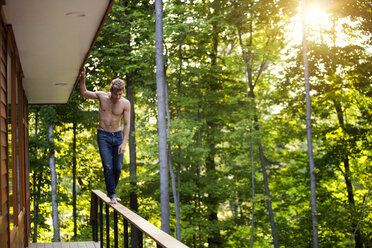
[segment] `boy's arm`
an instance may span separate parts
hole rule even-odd
[[[130,128],[130,110],[131,112],[130,102],[128,101],[126,101],[123,116],[124,125],[123,134],[123,139],[122,143],[119,148],[119,154],[125,153],[127,141],[129,136]]]
[[[98,99],[98,96],[96,92],[91,91],[87,90],[86,86],[85,77],[85,69],[84,67],[80,73],[80,95],[85,98],[90,99]]]

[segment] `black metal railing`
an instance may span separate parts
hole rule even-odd
[[[158,248],[160,247],[167,248],[186,248],[188,247],[168,234],[159,229],[138,215],[119,203],[115,204],[109,204],[110,200],[105,193],[98,190],[93,190],[91,193],[91,203],[90,224],[92,225],[93,239],[96,242],[100,242],[100,247],[110,248],[110,242],[113,241],[113,247],[118,248],[119,246],[119,237],[122,236],[123,244],[119,247],[129,248],[129,228],[131,231],[131,248],[143,248],[143,234],[144,234],[155,242]],[[123,232],[119,235],[119,227],[118,229],[119,220],[118,215],[122,216],[123,224]],[[110,209],[113,209],[113,219],[110,219]],[[105,215],[105,224],[104,226],[103,215]],[[106,236],[104,241],[104,231]],[[105,210],[103,209],[105,202]]]

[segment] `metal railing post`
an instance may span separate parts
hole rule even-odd
[[[117,248],[118,248],[118,220],[117,213],[118,212],[114,211],[114,247]]]
[[[99,203],[100,201],[100,248],[103,248],[103,202],[100,198]]]
[[[109,215],[109,206],[106,202],[105,207],[106,205],[106,247],[109,248],[110,248],[110,232],[109,228],[110,230]]]
[[[97,242],[98,240],[98,198],[92,191],[91,198],[91,210],[90,219],[92,227],[92,235],[93,241]]]
[[[110,242],[112,245],[112,240],[109,239],[113,237],[114,247],[116,248],[120,247],[129,248],[129,247],[136,248],[144,248],[144,235],[145,235],[155,241],[157,248],[187,248],[187,246],[147,221],[137,214],[124,206],[120,204],[111,204],[109,196],[98,190],[92,190],[91,203],[90,224],[92,225],[93,233],[93,240],[100,243],[100,248],[110,248]],[[119,242],[121,233],[122,223],[124,227],[123,233],[124,239],[124,244],[119,244]],[[110,211],[113,211],[113,216],[110,221]],[[119,213],[123,218],[123,223],[119,220],[120,218]],[[114,226],[110,228],[110,222],[111,221]],[[113,235],[109,234],[111,230],[115,233]],[[104,228],[104,213],[105,215],[105,231]],[[129,232],[131,232],[131,237],[129,237]],[[104,236],[104,232],[106,232],[105,239]],[[105,203],[105,211],[103,205]]]
[[[123,215],[124,221],[124,248],[129,248],[129,242],[128,227],[128,222],[124,217]]]

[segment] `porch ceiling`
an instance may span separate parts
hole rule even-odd
[[[14,0],[8,0],[4,7],[4,11],[7,23],[12,25],[23,71],[24,77],[23,81],[26,94],[30,104],[56,104],[67,103],[74,88],[77,81],[80,69],[84,63],[94,43],[96,37],[107,12],[111,7],[113,0]]]

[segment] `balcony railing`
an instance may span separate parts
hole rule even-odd
[[[93,190],[91,194],[91,208],[90,221],[93,231],[93,240],[96,242],[100,241],[100,247],[110,248],[110,242],[113,236],[114,247],[118,248],[119,246],[118,214],[123,217],[123,222],[124,230],[122,234],[124,242],[124,248],[129,248],[129,239],[128,224],[132,224],[132,233],[136,228],[138,231],[137,247],[143,247],[143,234],[146,235],[156,243],[157,247],[170,248],[187,248],[187,246],[163,231],[159,229],[138,215],[119,203],[115,204],[109,204],[110,200],[105,193],[98,190]],[[110,208],[113,209],[113,234],[110,226]],[[105,230],[104,229],[103,212],[105,211]],[[105,210],[104,210],[103,206],[105,203]],[[105,243],[104,240],[104,235],[105,237]]]

